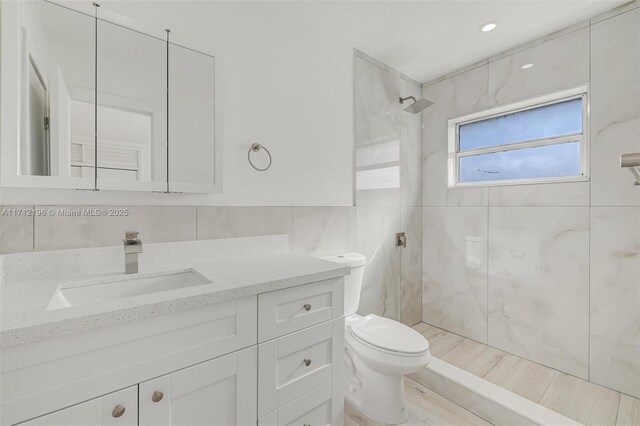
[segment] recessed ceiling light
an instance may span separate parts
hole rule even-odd
[[[535,65],[532,63],[528,63],[523,65],[522,64],[521,69],[525,70],[530,69]]]
[[[480,30],[483,32],[489,32],[495,30],[499,24],[497,21],[492,21],[484,23],[480,26]]]

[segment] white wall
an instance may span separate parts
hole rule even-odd
[[[160,31],[169,27],[178,38],[195,40],[216,50],[221,56],[223,78],[222,99],[224,158],[224,193],[219,195],[187,195],[24,189],[0,188],[0,204],[46,204],[213,205],[353,205],[353,53],[352,48],[281,16],[274,16],[258,3],[206,2],[113,2],[102,2],[101,9],[121,14]],[[269,172],[261,173],[252,170],[247,161],[247,150],[252,142],[258,142],[269,148],[273,156],[273,164]]]

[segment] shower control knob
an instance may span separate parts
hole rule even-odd
[[[310,311],[311,307],[311,305],[309,304],[304,304],[304,306],[303,306],[306,311]]]
[[[152,396],[152,401],[154,402],[158,402],[162,400],[164,395],[163,394],[163,393],[159,391],[155,391]]]
[[[307,358],[305,358],[303,362],[304,362],[305,366],[307,366],[308,367],[311,363],[311,359]]]

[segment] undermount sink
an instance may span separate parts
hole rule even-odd
[[[46,309],[51,310],[84,305],[90,303],[125,298],[207,284],[211,284],[209,280],[193,270],[183,270],[183,271],[159,274],[151,276],[136,278],[119,277],[111,281],[95,283],[77,284],[67,286],[63,285],[56,291]]]

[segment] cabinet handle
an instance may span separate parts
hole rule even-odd
[[[119,404],[118,403],[112,412],[112,416],[115,418],[119,418],[120,417],[124,414],[126,410],[125,407]]]
[[[158,402],[162,400],[164,395],[163,394],[163,393],[159,391],[155,391],[152,396],[152,401],[154,402]]]
[[[310,311],[311,307],[311,305],[309,304],[304,304],[304,306],[303,306],[306,311]]]
[[[303,361],[305,365],[306,366],[308,367],[311,363],[311,359],[307,358],[306,357]]]

